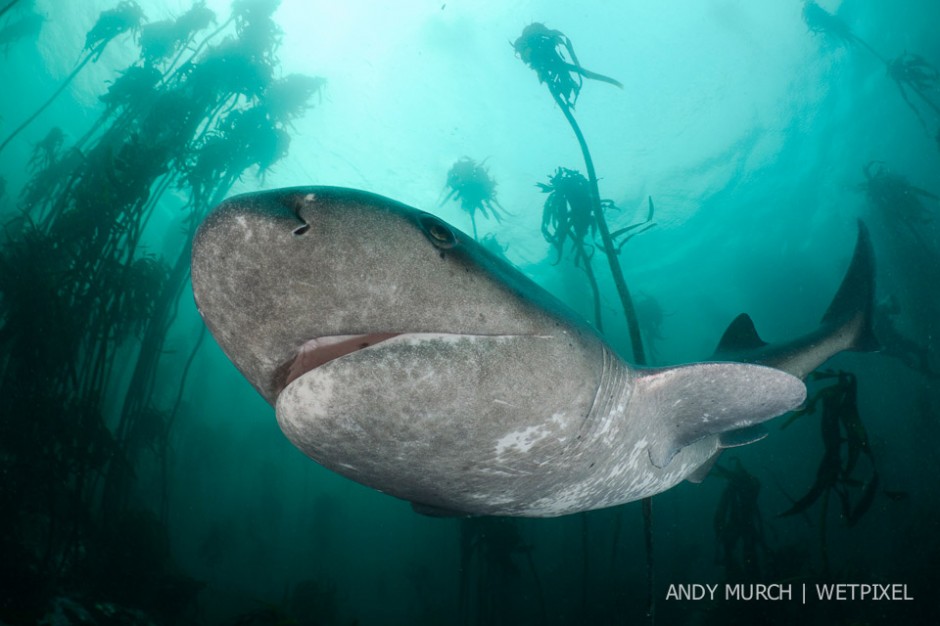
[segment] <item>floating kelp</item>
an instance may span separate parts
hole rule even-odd
[[[541,191],[548,194],[543,207],[541,230],[544,237],[555,249],[557,254],[555,263],[560,261],[565,243],[570,241],[574,252],[576,266],[588,266],[594,250],[593,241],[586,241],[589,236],[593,239],[597,232],[597,226],[589,181],[578,171],[560,167],[549,178],[549,183],[536,183]]]
[[[933,193],[913,185],[905,177],[886,168],[882,162],[871,161],[863,169],[866,180],[861,186],[872,206],[883,212],[886,217],[901,220],[912,225],[920,225],[930,222],[937,211],[928,209],[925,205],[924,200],[940,201],[940,197]]]
[[[36,13],[28,13],[28,14],[0,28],[0,48],[4,55],[8,54],[11,47],[21,40],[35,40],[39,35],[46,19],[43,15]]]
[[[459,532],[460,556],[460,576],[458,586],[458,612],[462,617],[462,624],[476,623],[487,624],[504,622],[507,614],[513,606],[512,595],[528,582],[534,587],[536,600],[539,606],[540,621],[545,622],[547,617],[544,593],[532,556],[535,547],[525,542],[519,529],[520,521],[512,518],[472,517],[461,519]],[[470,621],[471,615],[470,604],[471,593],[475,595],[477,613],[475,622]],[[518,564],[520,557],[524,563],[532,581],[526,581]],[[530,603],[525,612],[531,617],[533,609]],[[476,579],[476,589],[471,582],[472,573]]]
[[[177,19],[145,24],[141,29],[140,35],[141,58],[149,66],[168,60],[194,41],[197,34],[216,21],[215,13],[205,7],[205,1],[196,3],[185,13]]]
[[[846,43],[850,43],[855,42],[856,38],[847,25],[840,19],[819,6],[816,2],[811,0],[804,3],[802,14],[803,19],[809,29],[814,33],[831,35]]]
[[[38,171],[49,167],[58,160],[65,136],[60,127],[53,127],[47,134],[44,139],[36,143],[34,147],[33,153],[28,162],[27,167],[30,171]]]
[[[940,197],[929,191],[911,184],[907,178],[887,168],[881,161],[871,161],[862,169],[866,180],[858,187],[865,193],[870,207],[886,221],[892,228],[901,227],[905,228],[910,236],[919,242],[923,251],[928,254],[935,248],[924,236],[924,227],[932,221],[938,213]],[[933,208],[928,207],[927,201],[934,203]]]
[[[478,162],[468,157],[462,157],[455,162],[448,172],[445,189],[450,190],[441,204],[453,199],[459,201],[462,209],[470,214],[474,239],[478,239],[477,227],[474,215],[479,212],[487,219],[494,218],[497,222],[501,221],[500,212],[506,212],[496,198],[496,183],[482,162]]]
[[[880,60],[885,61],[868,43],[853,33],[847,24],[839,18],[819,6],[816,2],[810,0],[805,2],[802,13],[803,19],[810,31],[817,34],[822,34],[830,36],[844,44],[855,45],[861,45]]]
[[[917,54],[906,52],[887,63],[887,73],[895,82],[905,102],[918,118],[926,130],[928,125],[926,120],[909,95],[908,90],[920,97],[921,101],[933,110],[935,114],[940,114],[940,70]]]
[[[940,70],[920,55],[906,52],[890,60],[878,52],[867,42],[855,34],[842,20],[826,11],[811,0],[804,3],[803,19],[812,32],[829,35],[846,44],[858,44],[870,53],[886,67],[888,76],[895,82],[904,101],[929,133],[927,121],[908,93],[910,91],[917,95],[926,106],[933,110],[935,114],[940,114]],[[940,131],[938,131],[938,145],[940,145]]]
[[[623,87],[618,81],[583,69],[574,52],[573,44],[561,31],[549,29],[539,22],[527,26],[513,45],[518,56],[537,73],[540,82],[546,84],[553,98],[565,116],[579,143],[587,172],[587,198],[590,204],[590,211],[579,210],[579,214],[592,215],[597,228],[625,314],[635,361],[639,365],[646,362],[638,323],[632,299],[616,255],[617,249],[608,227],[603,209],[613,205],[601,201],[594,165],[586,140],[573,114],[573,108],[581,89],[583,76]],[[595,295],[595,316],[599,329],[601,317],[598,292],[592,273],[588,273]],[[565,219],[563,207],[560,203],[548,209],[550,213],[556,208],[562,212],[557,226],[565,231],[574,224]],[[560,167],[555,176],[563,171],[572,171]],[[543,235],[545,232],[545,215],[543,211]]]
[[[107,44],[117,36],[127,32],[139,33],[145,18],[143,11],[139,5],[132,0],[123,0],[113,9],[102,12],[93,28],[87,33],[83,52],[95,54],[94,60],[99,59]]]
[[[163,77],[163,73],[151,65],[143,66],[134,65],[120,73],[120,77],[113,81],[105,94],[99,96],[99,100],[105,104],[105,111],[102,119],[107,120],[117,113],[134,106],[140,106],[147,102],[148,98],[153,92]]]
[[[907,332],[902,331],[898,319],[901,315],[902,310],[896,299],[889,296],[876,305],[874,320],[874,332],[882,346],[881,355],[897,359],[907,368],[931,380],[940,380],[940,371],[933,362],[929,345],[922,340],[909,336]]]
[[[552,93],[557,94],[569,107],[574,108],[583,83],[583,77],[601,81],[623,88],[622,84],[614,79],[585,69],[579,63],[570,39],[558,30],[549,29],[542,23],[532,23],[524,29],[519,38],[513,43],[513,47],[520,59],[537,72],[540,82],[547,84]]]
[[[548,195],[543,206],[541,230],[544,237],[555,249],[557,255],[555,263],[560,262],[566,241],[571,242],[575,265],[582,268],[586,272],[592,292],[595,324],[599,330],[603,330],[599,289],[591,261],[595,249],[592,241],[586,241],[589,235],[593,239],[597,231],[597,221],[594,215],[594,204],[589,182],[580,172],[559,167],[555,174],[549,178],[549,183],[537,183],[538,187]]]
[[[97,61],[103,53],[108,44],[118,36],[128,32],[139,32],[144,16],[142,11],[137,3],[130,0],[123,0],[116,8],[101,13],[94,27],[87,33],[84,48],[75,67],[69,75],[43,104],[0,143],[1,152],[15,137],[38,117],[43,111],[49,107],[89,62]]]
[[[815,481],[807,493],[796,501],[781,517],[803,513],[822,497],[820,517],[820,546],[824,573],[829,571],[826,525],[831,494],[835,494],[840,503],[842,520],[849,527],[853,527],[870,508],[877,492],[879,477],[867,433],[858,410],[857,377],[847,371],[826,371],[811,373],[810,380],[833,380],[831,384],[821,388],[808,399],[805,408],[794,413],[784,424],[783,429],[800,417],[815,413],[818,405],[822,405],[820,420],[822,439],[824,450]],[[854,475],[861,457],[867,458],[869,469],[868,477],[863,481]]]

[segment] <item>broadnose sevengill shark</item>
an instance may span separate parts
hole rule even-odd
[[[855,306],[866,294],[837,297],[819,334],[777,353],[769,349],[762,364],[720,361],[646,370],[629,365],[579,316],[504,261],[435,216],[373,194],[341,188],[306,187],[239,196],[225,201],[201,224],[193,245],[192,282],[198,309],[223,351],[275,410],[282,431],[303,452],[329,469],[386,493],[411,501],[419,511],[486,515],[555,516],[615,505],[662,492],[706,469],[722,448],[757,440],[759,424],[802,404],[806,391],[800,377],[839,350],[858,348],[867,328],[866,314]],[[752,344],[757,333],[749,331],[726,336],[721,352],[727,352],[742,334]],[[871,269],[864,262],[844,282]]]

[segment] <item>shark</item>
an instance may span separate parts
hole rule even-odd
[[[844,281],[863,285],[843,284],[820,330],[775,352],[746,329],[726,336],[714,361],[644,369],[630,364],[581,317],[504,260],[432,214],[366,191],[320,186],[268,191],[229,198],[211,212],[199,227],[192,245],[192,288],[199,313],[224,354],[273,408],[281,430],[298,449],[321,465],[355,481],[411,503],[417,512],[435,515],[483,515],[551,517],[617,505],[657,494],[704,472],[724,448],[759,440],[761,424],[801,405],[807,394],[801,376],[839,350],[864,348],[867,329],[864,292],[870,263],[854,262]],[[738,347],[757,356],[729,360]]]

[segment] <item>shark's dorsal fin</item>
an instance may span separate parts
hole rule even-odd
[[[742,313],[732,321],[724,333],[715,351],[715,355],[742,353],[757,350],[767,345],[759,336],[753,321],[747,313]]]
[[[659,468],[666,467],[681,449],[709,437],[750,428],[796,407],[805,400],[805,387],[800,380],[782,371],[763,366],[739,363],[699,363],[690,365],[646,371],[635,379],[636,388],[630,407],[638,420],[646,421],[650,430],[649,458]]]

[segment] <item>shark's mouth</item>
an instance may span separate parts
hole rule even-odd
[[[497,334],[491,335],[448,333],[442,333],[441,332],[394,332],[328,336],[312,339],[300,346],[294,356],[280,365],[274,373],[274,385],[278,394],[294,381],[311,371],[323,365],[359,351],[364,350],[394,339],[393,343],[409,343],[429,341],[441,341],[450,342],[462,340],[483,340],[500,341],[524,336],[535,339],[548,338],[542,335]]]
[[[283,382],[279,387],[284,388],[298,378],[324,364],[360,350],[370,347],[399,335],[401,333],[369,333],[371,334],[329,336],[312,339],[303,344],[294,358],[288,361],[279,369],[283,374]]]

